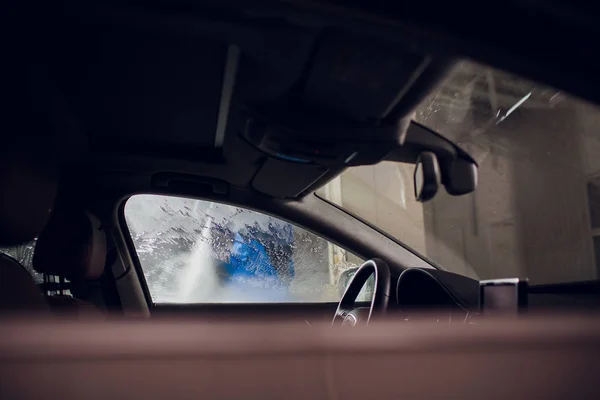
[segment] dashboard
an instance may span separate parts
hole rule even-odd
[[[411,322],[426,320],[443,323],[460,322],[466,321],[472,313],[478,309],[479,282],[473,279],[443,271],[412,268],[403,271],[398,278],[394,289],[397,302],[394,307],[404,321]]]
[[[354,326],[369,322],[373,317],[380,318],[387,314],[393,314],[406,322],[424,321],[442,323],[464,323],[470,321],[470,316],[479,310],[479,295],[480,281],[471,278],[436,269],[412,268],[392,271],[386,262],[377,258],[372,258],[361,265],[351,278],[340,300],[331,325]],[[356,300],[370,278],[374,283],[373,294],[369,306],[362,304],[357,307]]]
[[[406,321],[417,321],[424,318],[429,321],[450,322],[464,322],[479,313],[479,281],[477,280],[442,270],[413,268],[402,271],[395,281],[392,281],[391,296],[395,295],[396,299],[395,305],[390,301],[390,312],[400,313],[402,319]],[[587,313],[591,311],[595,313],[600,312],[600,281],[551,284],[529,286],[526,295],[528,304],[527,308],[529,313]]]

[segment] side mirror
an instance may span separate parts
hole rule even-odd
[[[440,167],[436,155],[432,152],[422,152],[418,157],[416,163],[414,175],[414,187],[416,200],[420,202],[425,202],[432,199],[436,194],[441,183],[441,176]]]

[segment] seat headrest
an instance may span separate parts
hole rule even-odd
[[[39,234],[47,222],[56,197],[58,181],[58,169],[50,155],[32,148],[31,145],[18,143],[13,146],[4,144],[0,147],[0,246],[8,247],[31,241]]]
[[[33,259],[33,268],[40,273],[61,276],[71,281],[79,281],[99,278],[104,271],[107,250],[106,245],[106,236],[99,219],[83,209],[57,204],[47,225],[38,238]]]

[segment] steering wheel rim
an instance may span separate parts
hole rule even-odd
[[[355,313],[355,310],[359,310],[354,307],[356,299],[365,284],[373,273],[375,277],[375,287],[373,295],[366,319],[366,324],[368,324],[373,316],[379,316],[385,313],[388,307],[391,283],[391,275],[389,267],[385,261],[376,258],[365,261],[351,279],[346,288],[339,303],[332,321],[332,326],[348,324],[354,326],[358,323],[362,313]]]

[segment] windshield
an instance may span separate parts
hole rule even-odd
[[[414,201],[413,182],[414,165],[386,162],[377,165],[350,168],[317,193],[389,234],[444,269],[478,279],[516,277],[529,278],[531,285],[596,280],[600,269],[600,114],[598,108],[559,91],[495,69],[463,61],[446,80],[415,112],[414,119],[448,138],[472,155],[479,165],[479,185],[473,194],[455,197],[441,189],[433,200],[423,204]]]

